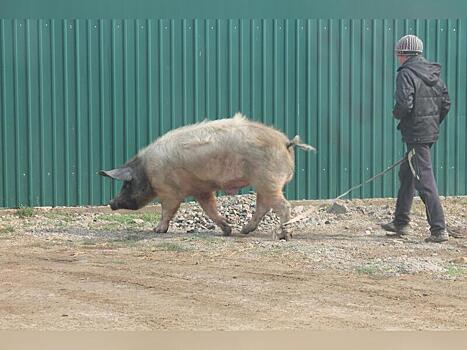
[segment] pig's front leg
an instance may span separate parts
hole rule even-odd
[[[223,232],[223,234],[227,236],[231,234],[231,228],[228,223],[226,219],[220,215],[217,209],[215,193],[209,192],[195,196],[200,205],[211,220],[219,226]]]
[[[161,199],[162,212],[160,221],[156,228],[154,229],[155,233],[166,233],[169,227],[169,223],[176,213],[181,203],[181,200],[172,198],[168,199]]]

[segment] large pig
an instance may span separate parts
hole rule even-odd
[[[301,143],[298,136],[290,140],[280,131],[257,122],[250,121],[238,112],[233,118],[209,121],[183,127],[170,131],[145,148],[120,168],[98,172],[101,175],[124,181],[121,191],[109,204],[112,209],[127,209],[138,210],[158,196],[162,207],[161,221],[154,230],[158,233],[167,232],[170,221],[174,216],[185,197],[192,196],[197,200],[205,212],[222,230],[225,235],[231,235],[231,228],[226,219],[219,214],[216,207],[215,192],[220,190],[232,195],[243,187],[250,185],[257,191],[256,210],[251,220],[242,228],[241,233],[246,234],[256,229],[263,216],[272,208],[280,218],[281,223],[279,239],[288,239],[289,235],[284,224],[290,219],[290,205],[283,195],[283,188],[292,178],[294,171],[294,146],[307,150],[315,150],[311,146]]]

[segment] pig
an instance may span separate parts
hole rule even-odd
[[[168,231],[170,221],[176,213],[182,201],[188,196],[194,197],[207,215],[222,231],[224,235],[230,235],[232,230],[226,218],[220,215],[216,207],[215,191],[222,191],[228,194],[234,194],[243,187],[250,185],[256,190],[256,209],[251,219],[241,230],[241,234],[247,234],[255,230],[263,217],[270,209],[274,210],[280,219],[279,239],[289,239],[290,235],[285,224],[290,218],[290,205],[283,195],[283,187],[292,179],[294,172],[294,147],[309,151],[316,151],[312,146],[302,143],[298,135],[291,140],[281,132],[276,129],[248,119],[239,112],[230,118],[202,122],[174,129],[160,137],[119,168],[99,171],[100,175],[123,181],[121,192],[108,203],[112,210],[123,209],[138,210],[157,197],[162,207],[161,219],[154,231],[158,233],[164,233]]]

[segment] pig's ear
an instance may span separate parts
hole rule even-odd
[[[125,167],[123,168],[118,168],[111,170],[105,171],[103,170],[99,171],[99,175],[106,176],[115,179],[123,181],[131,181],[133,177],[132,173],[131,168]]]

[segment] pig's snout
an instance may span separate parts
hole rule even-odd
[[[112,210],[125,209],[132,210],[136,210],[140,208],[142,206],[138,206],[138,202],[131,200],[126,200],[119,197],[113,199],[109,202],[109,206],[110,206]]]
[[[110,206],[112,210],[117,210],[118,208],[116,201],[113,198],[109,203]]]

